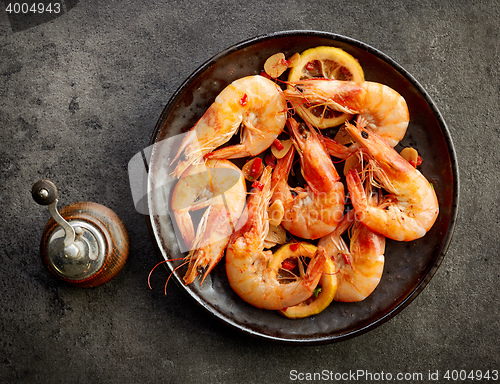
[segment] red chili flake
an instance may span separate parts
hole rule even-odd
[[[276,165],[276,159],[274,155],[272,154],[268,154],[264,159],[266,165],[270,166],[274,169]]]
[[[262,190],[264,188],[264,184],[258,181],[254,181],[252,185],[252,188],[259,189],[257,190]]]
[[[297,266],[298,262],[296,258],[288,258],[284,260],[281,266],[282,269],[285,269],[291,271]]]
[[[264,71],[261,71],[260,75],[264,77],[266,77],[266,78],[271,80],[272,78],[271,76]]]
[[[251,168],[249,177],[256,178],[259,176],[262,165],[262,159],[258,157],[256,157],[253,161],[252,167]]]
[[[245,106],[247,104],[248,98],[248,94],[247,96],[246,92],[240,100],[240,104],[243,106]]]
[[[310,62],[308,62],[305,67],[308,70],[313,70],[315,67],[314,63]]]
[[[297,250],[299,247],[300,243],[294,243],[290,245],[290,250],[293,252],[297,251]]]
[[[281,62],[281,64],[288,67],[290,65],[291,61],[284,59],[282,59]]]
[[[351,261],[349,257],[350,256],[344,253],[342,253],[343,259],[344,257],[344,262],[349,265],[352,265]]]
[[[273,142],[276,148],[280,151],[284,149],[284,147],[282,143],[281,143],[279,139],[274,139],[274,142]]]
[[[420,156],[418,156],[416,161],[412,160],[409,162],[411,166],[412,165],[415,168],[420,165],[422,164],[423,160]]]

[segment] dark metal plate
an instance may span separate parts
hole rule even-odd
[[[416,147],[424,160],[420,170],[433,183],[440,205],[440,213],[435,224],[424,238],[408,243],[387,240],[385,270],[379,286],[365,301],[357,303],[334,303],[320,314],[306,319],[290,320],[282,317],[276,312],[257,309],[243,302],[231,289],[226,279],[223,261],[218,265],[201,287],[196,282],[186,287],[181,280],[185,269],[174,272],[173,277],[184,291],[211,314],[225,323],[250,335],[286,343],[301,344],[316,344],[338,341],[361,334],[383,323],[398,313],[418,295],[436,272],[450,244],[457,213],[458,199],[458,168],[450,134],[436,106],[422,87],[408,72],[383,53],[359,41],[330,33],[310,31],[286,31],[255,38],[229,48],[209,60],[193,73],[177,90],[162,112],[152,137],[152,144],[186,131],[193,126],[223,88],[237,78],[260,73],[266,59],[274,53],[283,52],[288,56],[314,46],[325,45],[340,47],[358,59],[365,73],[366,80],[384,83],[398,91],[407,101],[410,113],[410,124],[402,145]],[[166,154],[162,146],[156,146],[150,158],[149,171],[149,201],[151,234],[163,257],[167,259],[181,257],[170,218],[161,208],[168,197],[168,188],[164,186]],[[167,263],[171,271],[178,263]]]

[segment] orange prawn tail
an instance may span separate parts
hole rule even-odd
[[[329,155],[341,159],[345,159],[354,153],[357,148],[354,146],[347,147],[339,142],[326,136],[322,136],[320,137],[323,144]]]
[[[355,170],[350,170],[346,176],[346,180],[347,186],[353,207],[359,220],[362,220],[364,213],[368,207],[368,202],[362,182],[358,174]]]
[[[342,218],[342,219],[337,226],[333,232],[334,236],[339,236],[339,237],[346,232],[353,223],[354,221],[355,211],[353,210],[349,210]]]
[[[272,174],[271,189],[274,190],[277,184],[282,181],[287,182],[289,174],[291,170],[295,153],[295,147],[292,145],[286,155],[282,158],[278,160],[275,168]]]
[[[311,294],[316,287],[323,273],[326,263],[326,249],[320,246],[317,249],[316,253],[311,260],[308,266],[306,273],[305,280],[304,284],[311,289]]]

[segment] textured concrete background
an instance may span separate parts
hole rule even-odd
[[[0,12],[0,147],[1,200],[0,263],[0,382],[50,383],[115,382],[221,383],[290,382],[289,372],[368,370],[372,372],[423,372],[426,378],[429,371],[500,369],[498,340],[499,310],[499,185],[498,181],[499,113],[499,1],[369,1],[258,2],[251,6],[242,6],[233,1],[91,1],[66,1],[66,14],[30,28],[12,24],[2,8]],[[173,283],[165,298],[162,289],[167,273],[158,271],[153,277],[153,290],[147,289],[147,274],[159,260],[142,216],[134,211],[128,183],[127,163],[135,153],[146,147],[159,114],[181,81],[211,56],[242,40],[276,30],[311,29],[346,35],[381,49],[415,76],[434,99],[450,129],[457,151],[461,181],[461,204],[454,238],[440,269],[420,296],[392,320],[364,335],[340,343],[314,347],[290,347],[246,337],[218,323],[188,299]],[[59,186],[62,205],[81,200],[95,201],[112,208],[124,221],[131,237],[131,254],[123,272],[106,286],[89,290],[75,289],[53,279],[40,264],[37,245],[49,214],[30,199],[31,184],[41,177],[51,179]]]

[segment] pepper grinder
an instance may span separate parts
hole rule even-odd
[[[57,208],[58,192],[56,187],[50,180],[40,180],[32,186],[32,197],[39,205],[47,205],[51,218],[47,223],[43,232],[40,247],[42,261],[52,274],[66,282],[79,287],[94,287],[104,284],[116,276],[123,267],[127,259],[129,248],[128,234],[122,221],[112,210],[102,205],[91,202],[77,202],[64,207],[59,212]]]

